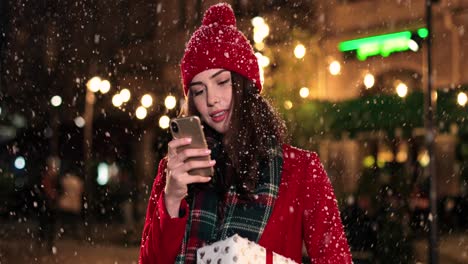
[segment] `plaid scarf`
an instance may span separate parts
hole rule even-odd
[[[239,199],[239,195],[236,191],[236,187],[231,186],[224,197],[225,201],[224,208],[224,217],[219,217],[218,212],[218,207],[220,196],[213,187],[195,193],[190,204],[190,212],[180,252],[176,259],[175,263],[195,263],[196,259],[196,250],[203,246],[229,237],[237,233],[241,236],[250,240],[258,243],[271,214],[279,189],[283,161],[282,150],[281,146],[275,145],[269,152],[269,159],[260,163],[259,170],[260,175],[258,184],[253,194],[254,200],[249,200]],[[224,175],[219,175],[219,170],[215,170],[215,179],[219,179]],[[212,150],[212,156],[216,152]]]

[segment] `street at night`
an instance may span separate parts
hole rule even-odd
[[[57,0],[0,0],[0,263],[206,263],[231,250],[229,239],[237,235],[262,247],[262,262],[277,253],[276,262],[381,264],[402,263],[459,264],[468,262],[468,0],[118,0],[61,1]],[[224,252],[205,255],[205,249],[215,243],[227,243]]]

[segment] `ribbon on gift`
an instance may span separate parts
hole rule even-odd
[[[273,264],[273,251],[268,249],[266,251],[266,264]]]

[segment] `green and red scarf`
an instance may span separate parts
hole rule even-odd
[[[213,188],[197,192],[190,203],[190,212],[180,252],[176,259],[175,263],[195,263],[197,249],[213,242],[225,239],[235,234],[258,243],[271,214],[278,194],[283,162],[282,150],[281,146],[273,146],[269,152],[269,156],[268,160],[261,164],[259,170],[260,175],[258,184],[253,194],[254,199],[250,200],[240,199],[239,194],[234,186],[231,186],[225,195],[224,212],[224,217],[219,217],[218,213],[218,208],[220,196]],[[215,177],[222,177],[222,176],[215,173]]]

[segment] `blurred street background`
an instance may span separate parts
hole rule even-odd
[[[436,209],[439,263],[468,263],[468,73],[468,0],[226,0],[236,12],[237,24],[253,45],[261,67],[264,84],[263,96],[269,98],[287,122],[293,145],[318,153],[333,184],[355,263],[429,263],[429,229],[434,215],[430,214],[430,186],[436,186]],[[170,134],[168,128],[170,118],[176,117],[183,102],[179,65],[188,38],[200,24],[203,13],[210,5],[222,1],[206,0],[86,0],[82,1],[38,0],[0,0],[0,263],[137,263],[140,238],[148,199],[159,160],[166,154]],[[426,97],[433,102],[435,137],[428,137],[424,107]],[[432,91],[428,93],[428,62],[432,67]],[[432,27],[428,27],[427,2],[430,6]],[[432,48],[428,50],[428,39],[432,39]],[[433,150],[427,143],[434,138]],[[435,166],[432,176],[428,167]]]

